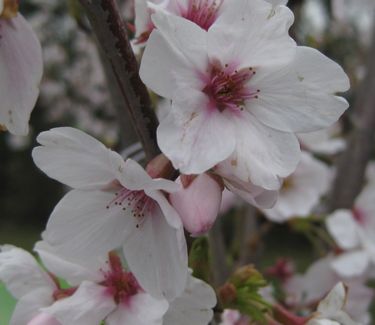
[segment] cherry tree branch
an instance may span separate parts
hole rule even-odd
[[[103,50],[105,57],[111,68],[121,94],[124,107],[129,114],[133,125],[142,144],[148,161],[160,152],[157,145],[156,138],[156,130],[158,123],[156,116],[151,107],[151,101],[146,88],[139,76],[139,68],[128,38],[125,25],[121,17],[115,0],[79,0],[91,24],[94,33]]]
[[[368,54],[368,60],[366,69],[367,74],[361,85],[354,108],[353,117],[353,121],[354,127],[349,136],[347,148],[340,158],[331,198],[330,205],[331,210],[342,208],[352,208],[355,199],[361,190],[364,180],[366,166],[370,158],[372,149],[374,149],[375,131],[375,59],[375,23],[373,29],[373,35],[371,48]]]

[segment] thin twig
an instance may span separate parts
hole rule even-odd
[[[374,148],[375,130],[375,62],[375,25],[374,23],[372,43],[371,48],[368,54],[367,74],[361,85],[354,108],[353,117],[353,121],[354,127],[349,137],[347,148],[339,160],[337,173],[334,183],[330,204],[331,210],[342,208],[352,208],[355,199],[361,190],[364,180],[366,166],[370,158],[372,149]]]
[[[156,138],[157,119],[155,114],[151,107],[151,102],[146,88],[139,76],[139,68],[128,38],[125,25],[121,17],[115,0],[79,0],[91,24],[94,33],[111,67],[122,96],[125,109],[129,112],[130,117],[145,151],[147,160],[151,159],[160,152],[157,145]]]

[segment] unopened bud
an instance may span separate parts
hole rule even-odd
[[[213,178],[207,174],[201,174],[194,178],[192,182],[186,188],[182,188],[180,191],[169,194],[170,202],[179,214],[186,230],[193,236],[199,236],[205,234],[210,230],[218,215],[221,203],[222,193],[222,186]],[[181,183],[180,179],[176,180]]]
[[[16,17],[18,13],[19,7],[19,0],[0,0],[0,18],[6,19],[10,19]]]
[[[221,303],[224,307],[226,306],[230,306],[236,301],[237,295],[237,291],[236,287],[233,284],[229,283],[225,283],[220,289],[219,287],[218,295]]]

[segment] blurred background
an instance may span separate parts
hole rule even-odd
[[[32,25],[42,43],[45,69],[40,96],[31,118],[31,131],[28,137],[18,137],[4,132],[0,133],[0,243],[7,243],[30,249],[38,239],[53,208],[67,190],[57,182],[50,179],[37,169],[31,158],[31,150],[36,145],[35,138],[39,132],[58,126],[72,126],[80,128],[99,139],[111,148],[120,149],[134,140],[132,135],[127,136],[127,130],[120,130],[116,110],[116,103],[111,96],[111,87],[106,78],[106,72],[87,23],[80,13],[76,1],[27,0],[21,2],[21,11]],[[352,106],[342,119],[343,138],[351,130],[351,114],[360,96],[366,96],[375,89],[367,89],[363,82],[367,74],[366,63],[369,58],[375,60],[369,53],[373,40],[375,0],[290,0],[288,5],[295,13],[295,23],[291,29],[291,33],[299,45],[307,45],[318,49],[341,65],[349,76],[351,81],[351,90],[344,95]],[[300,232],[297,227],[290,224],[276,225],[260,220],[260,225],[264,232],[261,251],[262,258],[258,259],[261,269],[273,265],[279,256],[293,257],[299,269],[304,269],[311,260],[319,254],[319,248],[315,244],[313,239]],[[229,208],[222,219],[220,227],[224,228],[224,242],[231,243],[234,252],[239,249],[232,242],[236,225],[232,223],[233,215],[247,214],[239,202]],[[3,299],[0,304],[0,325],[8,324],[4,313],[12,307],[12,301]],[[133,13],[131,4],[119,0],[125,20],[132,24]]]

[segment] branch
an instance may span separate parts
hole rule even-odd
[[[160,152],[157,145],[156,138],[156,129],[158,124],[156,116],[151,107],[151,102],[148,94],[147,89],[140,79],[138,71],[138,65],[130,44],[125,26],[118,9],[115,0],[79,0],[92,26],[93,31],[98,41],[101,46],[111,68],[122,96],[124,107],[128,112],[134,127],[146,153],[146,158],[149,160]]]
[[[375,24],[374,24],[372,44],[368,56],[368,60],[366,69],[367,75],[361,85],[354,108],[353,120],[354,122],[354,127],[349,137],[347,148],[340,158],[331,198],[330,205],[331,210],[342,208],[352,208],[355,199],[361,190],[363,185],[366,167],[371,155],[371,152],[374,146],[375,132],[375,60]]]

